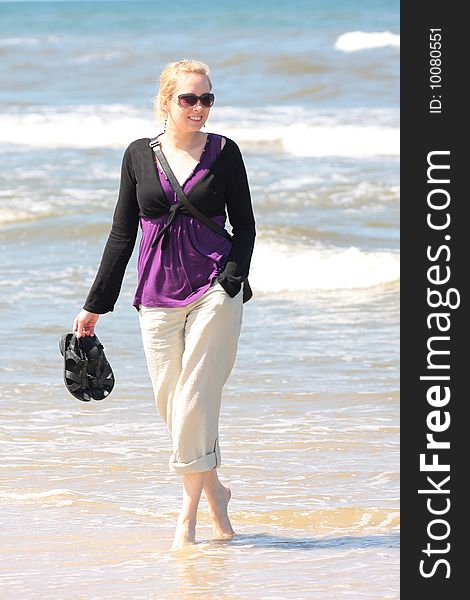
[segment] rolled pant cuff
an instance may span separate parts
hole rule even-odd
[[[218,442],[216,442],[215,449],[214,451],[191,462],[187,463],[183,463],[173,462],[172,456],[170,459],[169,464],[170,471],[182,475],[190,473],[209,471],[220,466],[221,462],[221,456]]]

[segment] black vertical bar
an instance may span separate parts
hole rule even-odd
[[[466,372],[470,372],[470,351],[465,346],[470,329],[465,309],[467,303],[470,253],[465,242],[469,237],[466,214],[470,199],[464,183],[469,168],[465,163],[470,150],[463,148],[469,131],[464,89],[468,75],[468,59],[466,22],[457,3],[430,0],[423,3],[410,2],[401,4],[401,224],[402,285],[401,306],[401,502],[402,524],[401,559],[401,598],[451,599],[465,597],[467,565],[466,536],[469,527],[463,513],[468,504],[466,486],[467,441],[470,437],[467,414],[470,395],[464,386]],[[430,350],[440,350],[442,354],[432,354]],[[438,165],[429,172],[430,163]]]

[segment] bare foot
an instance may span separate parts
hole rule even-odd
[[[170,550],[178,549],[188,545],[195,544],[195,523],[189,523],[186,521],[182,521],[178,518],[177,526],[172,546],[171,546]]]
[[[230,522],[228,515],[228,504],[231,498],[231,490],[221,484],[216,496],[212,500],[212,502],[208,502],[209,512],[212,522],[213,535],[215,540],[224,540],[231,539],[235,534]]]

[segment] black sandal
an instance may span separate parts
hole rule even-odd
[[[114,375],[110,365],[105,356],[103,346],[99,341],[96,335],[77,338],[73,332],[63,335],[59,343],[60,352],[64,358],[64,381],[67,388],[72,395],[82,401],[101,400],[109,395],[115,384]]]
[[[82,338],[82,346],[88,361],[88,366],[87,371],[91,395],[94,400],[101,400],[110,394],[115,384],[114,374],[104,352],[104,348],[95,335]]]
[[[64,358],[64,381],[67,388],[72,395],[79,400],[87,402],[92,400],[87,370],[88,368],[88,360],[84,352],[80,342],[80,338],[77,338],[74,333],[67,333],[59,340],[59,348],[61,353]]]

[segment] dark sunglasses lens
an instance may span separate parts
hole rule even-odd
[[[192,107],[197,103],[198,97],[195,95],[187,94],[189,95],[182,95],[178,97],[180,105],[185,108]]]
[[[214,95],[212,94],[203,94],[200,99],[203,107],[207,108],[212,106],[214,102]]]
[[[214,102],[214,94],[204,94],[200,97],[193,94],[188,94],[186,95],[181,95],[178,97],[180,106],[187,108],[195,106],[199,98],[203,107],[207,108],[212,106]]]

